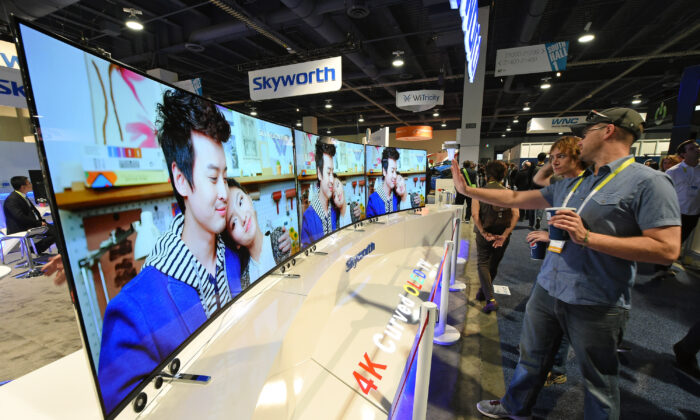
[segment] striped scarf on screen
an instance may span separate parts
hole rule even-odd
[[[311,200],[311,205],[314,210],[322,221],[324,235],[331,233],[332,229],[332,223],[331,219],[330,204],[329,206],[329,210],[327,213],[319,198],[321,193],[317,187],[316,193]]]
[[[205,313],[209,318],[217,310],[221,308],[232,299],[226,276],[225,261],[225,246],[222,239],[217,235],[217,257],[216,276],[211,276],[194,256],[181,238],[184,222],[184,215],[180,214],[172,222],[168,230],[158,239],[154,248],[146,260],[144,266],[151,266],[165,274],[189,285],[197,291]]]
[[[385,212],[390,213],[394,211],[393,206],[393,195],[394,193],[392,189],[388,197],[387,196],[384,189],[384,184],[382,181],[376,189],[380,198],[383,200],[385,207]]]

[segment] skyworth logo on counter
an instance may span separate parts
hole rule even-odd
[[[251,99],[258,100],[304,95],[339,90],[342,84],[342,62],[340,56],[331,58],[249,72],[249,89]]]
[[[355,256],[348,259],[346,263],[346,272],[347,272],[356,267],[359,262],[367,255],[375,250],[375,242],[371,242],[366,248],[361,251]]]

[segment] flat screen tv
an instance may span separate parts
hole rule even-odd
[[[365,218],[365,202],[366,180],[364,174],[364,145],[339,140],[330,137],[320,136],[295,130],[296,159],[299,185],[301,230],[300,235],[301,250],[305,249],[326,236],[342,228],[358,222]]]
[[[47,194],[59,235],[57,240],[68,264],[66,269],[104,416],[112,419],[207,325],[261,277],[300,249],[297,195],[291,129],[240,114],[202,97],[155,80],[138,71],[92,53],[21,20],[16,20],[20,58],[30,110],[37,128],[40,159],[47,176]]]
[[[375,146],[367,145],[366,150],[366,172],[368,183],[368,190],[366,210],[366,217],[370,218],[399,211],[425,206],[427,153],[425,150]]]

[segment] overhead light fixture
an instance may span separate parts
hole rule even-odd
[[[511,127],[507,127],[506,130],[508,132],[512,131],[511,130]]]
[[[331,102],[331,99],[327,99],[326,101],[325,108],[327,109],[331,109],[333,106]]]
[[[438,110],[435,110],[432,115],[434,116],[432,117],[439,117],[439,115],[440,115]]]
[[[296,112],[300,112],[300,108],[296,108]]]
[[[525,102],[525,103],[522,109],[524,111],[530,111],[531,107],[530,109],[529,102]]]
[[[404,52],[402,51],[394,51],[393,54],[394,58],[391,64],[395,67],[400,67],[404,65],[404,61],[403,56]]]
[[[519,120],[517,116],[513,119],[513,123],[516,124],[520,123],[519,122]]]
[[[296,125],[296,127],[301,127],[302,125],[302,124],[301,120],[297,120]]]
[[[595,35],[589,32],[592,22],[589,21],[584,28],[584,34],[583,34],[578,38],[578,42],[581,43],[587,43],[592,41],[595,39]]]
[[[696,105],[695,107],[695,111],[700,111],[700,105]]]
[[[140,20],[138,19],[137,15],[142,15],[142,11],[132,8],[123,8],[124,13],[129,13],[129,16],[125,22],[125,25],[130,29],[136,31],[140,31],[144,29],[144,27]]]
[[[506,134],[501,134],[501,137],[506,137]]]
[[[258,114],[255,107],[251,107],[250,115],[253,116],[257,116]]]
[[[556,77],[561,77],[561,72],[557,72],[556,75]]]
[[[441,125],[441,127],[447,127],[446,121],[445,123],[444,121]]]
[[[540,86],[540,87],[542,90],[546,90],[552,87],[550,83],[545,81]]]
[[[559,132],[556,134],[560,135],[563,135],[563,132]]]
[[[359,122],[361,123],[365,121],[362,114],[361,113],[358,119],[358,123]]]
[[[331,134],[331,129],[330,128],[326,130],[327,135],[328,134]]]
[[[641,99],[641,94],[636,94],[638,95],[634,95],[632,101],[630,102],[634,105],[636,105],[641,104],[642,100]]]

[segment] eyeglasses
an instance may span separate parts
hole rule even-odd
[[[591,130],[592,131],[599,130],[607,128],[607,125],[605,126],[594,128],[587,128],[582,134],[582,138],[585,138]]]

